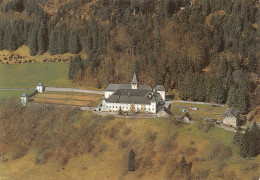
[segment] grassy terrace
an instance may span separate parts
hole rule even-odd
[[[101,95],[93,94],[80,93],[66,92],[47,92],[43,93],[39,93],[34,96],[30,99],[32,102],[45,103],[59,104],[77,106],[90,106],[94,107],[100,104],[102,97]]]

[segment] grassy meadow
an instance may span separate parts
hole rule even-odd
[[[44,83],[46,86],[69,87],[70,87],[71,83],[67,78],[68,67],[68,63],[39,63],[35,64],[8,64],[0,65],[0,88],[32,88],[36,87],[37,83],[40,82]]]
[[[194,104],[182,102],[173,102],[172,105],[171,111],[176,115],[180,115],[180,116],[184,115],[184,112],[182,112],[182,108],[185,108],[190,114],[192,118],[192,119],[196,121],[201,120],[207,117],[214,118],[212,119],[222,120],[224,112],[229,107],[225,106],[214,106],[206,104]],[[199,109],[197,110],[192,110],[193,107],[197,107]]]
[[[0,100],[4,99],[15,98],[17,99],[18,97],[19,99],[22,94],[23,93],[29,94],[33,91],[27,90],[14,91],[16,90],[12,91],[14,90],[10,91],[0,91]]]

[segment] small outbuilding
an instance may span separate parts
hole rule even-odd
[[[182,112],[186,112],[185,113],[189,111],[185,108],[182,108]]]
[[[27,104],[26,103],[28,102],[28,95],[24,93],[21,95],[21,103],[23,106]]]
[[[39,82],[36,87],[36,88],[39,94],[40,93],[44,93],[42,92],[46,90],[45,89],[44,85],[40,82]]]
[[[199,109],[200,108],[194,107],[192,107],[192,110],[196,110],[195,111]]]
[[[223,124],[229,125],[230,126],[237,127],[239,125],[240,119],[240,114],[239,110],[235,108],[230,108],[232,109],[227,109],[224,114],[223,119]]]
[[[252,129],[254,122],[251,122],[248,127],[250,128],[248,129]],[[260,129],[260,122],[256,122],[257,127]]]

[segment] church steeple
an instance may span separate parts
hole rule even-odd
[[[138,83],[135,72],[134,72],[132,80],[130,83],[131,83],[131,89],[137,89]]]

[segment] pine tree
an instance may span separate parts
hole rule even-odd
[[[84,62],[79,55],[76,55],[73,59],[72,57],[70,61],[69,68],[68,79],[74,80],[74,78],[75,78],[78,71],[80,68],[83,72],[84,70]]]
[[[245,89],[247,88],[241,87],[236,91],[236,98],[237,96],[236,101],[237,99],[236,105],[235,107],[239,108],[239,109],[242,114],[246,114],[248,111],[248,94],[247,96],[248,91]]]
[[[58,34],[57,30],[53,29],[52,28],[50,35],[49,42],[49,46],[50,54],[53,55],[59,53],[58,46],[57,41],[58,43]]]
[[[249,146],[251,138],[250,137],[250,133],[248,128],[247,128],[244,134],[241,139],[241,141],[239,147],[239,153],[243,158],[244,156],[244,158],[248,156],[249,152]]]
[[[37,37],[38,43],[38,45],[39,53],[42,54],[46,51],[48,42],[47,33],[47,27],[46,29],[45,24],[42,23],[39,28]]]
[[[4,32],[1,28],[0,26],[0,43],[1,41],[0,46],[0,51],[4,49]]]
[[[129,171],[135,171],[135,154],[132,148],[129,153],[128,168]]]
[[[123,112],[121,106],[119,108],[118,115],[123,115]]]
[[[250,143],[249,144],[249,150],[248,155],[249,157],[253,157],[257,156],[260,152],[260,143],[259,145],[260,139],[260,131],[257,125],[256,126],[256,122],[254,122],[252,127],[250,131],[251,139]]]
[[[181,173],[185,175],[188,174],[188,166],[186,160],[184,156],[182,156],[182,159],[180,165]]]
[[[36,25],[34,25],[31,30],[30,35],[29,43],[30,53],[31,56],[35,56],[37,54],[38,50],[37,36],[37,32],[38,28],[37,29]]]
[[[243,134],[241,132],[241,127],[239,126],[236,133],[235,134],[233,140],[233,144],[238,144],[239,145],[241,141],[241,139]]]
[[[80,47],[79,40],[77,35],[77,31],[73,30],[72,30],[70,34],[69,41],[69,51],[74,54],[75,54],[79,53],[80,49]]]
[[[67,52],[68,50],[68,39],[67,37],[68,35],[65,29],[59,29],[58,41],[59,47],[59,53],[62,54]]]
[[[229,107],[236,107],[237,102],[236,97],[236,90],[234,86],[231,86],[229,90],[228,95],[227,102]]]
[[[14,51],[18,48],[17,41],[15,40],[17,40],[16,36],[14,32],[11,32],[10,35],[8,43],[8,46],[10,51]]]

